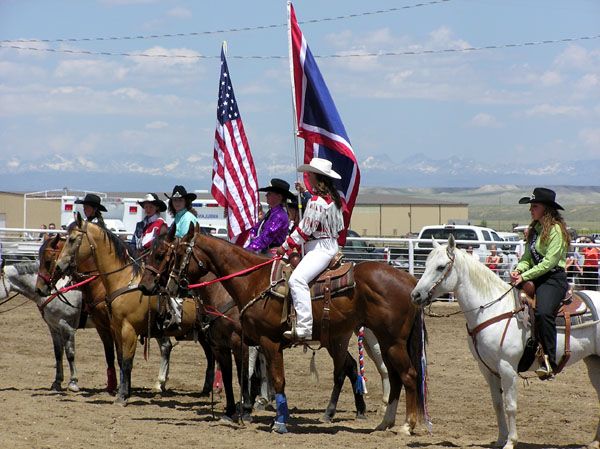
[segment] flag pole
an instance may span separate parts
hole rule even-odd
[[[229,205],[226,205],[228,206],[224,208],[224,213],[226,221],[226,225],[228,234],[228,241],[231,241],[231,238],[229,238],[229,233],[231,228],[230,225],[229,209]],[[227,41],[225,40],[223,41],[222,42],[222,48],[223,54],[226,58],[227,54]]]
[[[293,64],[292,36],[291,31],[291,1],[287,0],[287,9],[288,41],[289,59],[291,82],[292,112],[292,121],[295,159],[296,168],[300,165],[299,161],[298,140],[298,134],[297,113],[296,115],[297,108],[295,96],[295,88]],[[301,219],[303,214],[302,204],[300,192],[299,191],[297,196],[298,202],[299,219]],[[296,172],[296,182],[301,183],[303,180],[299,172]]]

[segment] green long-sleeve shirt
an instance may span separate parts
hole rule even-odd
[[[531,253],[529,244],[526,244],[523,256],[515,269],[521,273],[523,281],[531,280],[539,277],[555,267],[561,267],[564,269],[566,264],[567,244],[564,240],[561,230],[560,225],[556,224],[551,228],[548,238],[542,242],[541,237],[542,227],[540,223],[536,223],[535,227],[538,237],[535,246],[536,250],[542,257],[541,262],[536,265]]]

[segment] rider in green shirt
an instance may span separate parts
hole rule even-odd
[[[570,238],[564,221],[559,210],[564,210],[555,200],[555,192],[545,188],[535,188],[531,197],[524,197],[519,200],[519,204],[530,204],[530,210],[532,221],[528,229],[525,250],[523,257],[511,274],[511,280],[513,284],[518,285],[525,281],[532,281],[536,287],[536,303],[535,316],[537,333],[544,352],[544,364],[535,373],[543,380],[553,377],[557,365],[556,354],[556,335],[555,314],[565,296],[568,289],[567,276],[565,270],[567,250],[570,242]]]

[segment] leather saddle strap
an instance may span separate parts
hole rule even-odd
[[[127,286],[119,288],[113,292],[106,298],[106,302],[110,305],[115,299],[125,293],[132,291],[138,290],[138,285],[132,285],[134,286],[127,285]]]
[[[565,342],[564,353],[559,362],[556,369],[556,373],[560,373],[567,363],[569,359],[571,354],[570,347],[570,340],[571,322],[570,313],[566,310],[564,311],[565,327]]]
[[[322,347],[328,347],[330,343],[329,329],[330,321],[330,314],[331,292],[331,277],[327,276],[325,279],[323,291],[324,295],[323,300],[323,309],[322,322],[321,337],[320,341]]]

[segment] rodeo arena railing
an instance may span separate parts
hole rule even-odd
[[[419,278],[424,270],[426,259],[432,247],[432,241],[408,238],[356,237],[348,237],[346,245],[342,249],[345,259],[352,262],[373,261],[381,261],[408,272]],[[7,265],[22,261],[37,260],[39,248],[45,239],[58,233],[64,233],[64,230],[8,228],[0,228],[0,247],[2,258]],[[484,263],[490,254],[490,248],[496,247],[497,262],[491,269],[504,280],[508,282],[510,278],[510,273],[517,263],[524,249],[524,241],[509,241],[499,242],[468,240],[457,240],[458,247],[465,250],[473,250],[474,256]],[[568,264],[567,271],[569,283],[577,290],[598,290],[600,284],[598,267],[585,267],[584,248],[596,248],[600,251],[600,243],[572,243],[568,255],[572,263]],[[127,241],[131,236],[129,232],[114,232]]]

